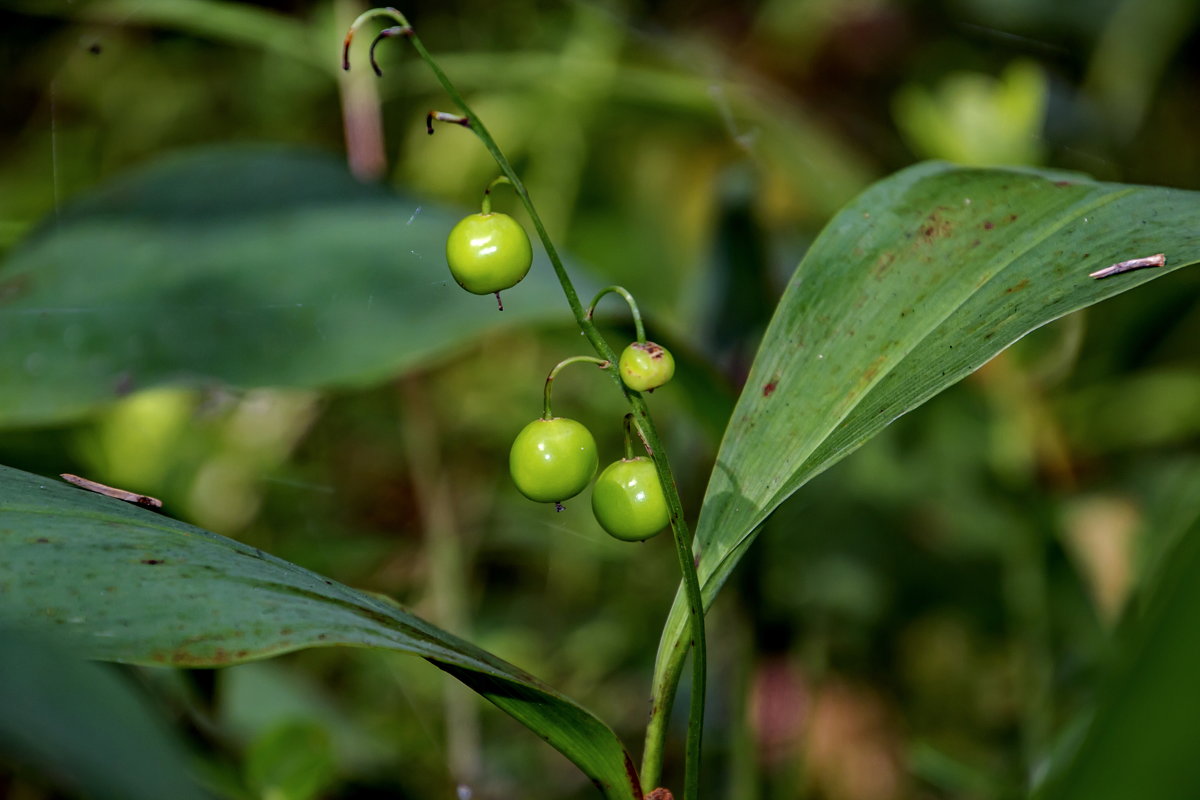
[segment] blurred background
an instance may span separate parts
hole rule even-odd
[[[810,243],[834,211],[872,182],[921,159],[1073,169],[1106,180],[1200,189],[1200,4],[1192,0],[847,0],[638,3],[441,0],[401,8],[522,173],[552,235],[588,287],[620,282],[638,296],[651,336],[677,353],[679,377],[650,398],[694,520],[727,418],[779,293]],[[710,798],[866,800],[1020,797],[1092,696],[1117,623],[1166,550],[1200,512],[1200,275],[1190,269],[1038,331],[814,481],[774,515],[710,614],[711,679],[704,779]],[[399,319],[394,341],[338,339],[329,353],[282,345],[271,353],[277,373],[236,375],[237,348],[206,354],[198,368],[119,384],[105,401],[74,401],[47,377],[45,399],[21,406],[15,381],[0,387],[0,463],[48,475],[67,471],[162,498],[171,514],[359,587],[387,594],[560,688],[614,726],[638,759],[657,637],[678,579],[667,537],[632,547],[606,538],[579,497],[560,515],[513,490],[504,469],[511,437],[540,412],[542,380],[554,362],[584,350],[561,296],[524,310],[514,288],[512,320],[451,285],[449,320],[471,319],[469,330],[436,342]],[[382,80],[371,74],[360,35],[349,74],[339,70],[341,35],[366,4],[351,0],[244,3],[203,0],[0,0],[0,253],[17,258],[27,238],[76,218],[78,197],[101,213],[128,174],[185,155],[202,171],[232,147],[266,161],[293,153],[312,180],[339,181],[311,164],[342,163],[360,180],[389,186],[401,215],[372,229],[383,245],[415,222],[428,225],[426,259],[439,271],[437,241],[498,171],[477,141],[453,125],[426,136],[425,112],[454,108],[403,41],[381,44]],[[187,739],[203,774],[228,798],[586,798],[595,791],[558,753],[417,658],[327,649],[211,672],[123,671]],[[590,426],[606,461],[620,457],[622,399],[582,368],[556,382],[555,409]],[[250,267],[284,287],[318,268],[358,275],[348,264],[294,263],[284,246],[256,251]],[[0,796],[32,800],[64,796],[47,775],[0,757]],[[678,717],[668,746],[667,785],[678,787],[685,718]],[[633,338],[627,316],[614,298],[603,321],[614,346]],[[79,269],[101,281],[120,270],[122,254],[99,251]],[[0,297],[20,289],[0,261]],[[528,222],[502,190],[496,205]]]

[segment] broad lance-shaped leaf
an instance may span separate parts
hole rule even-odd
[[[445,263],[445,237],[461,214],[354,179],[335,158],[267,147],[198,151],[173,157],[117,179],[64,208],[15,248],[0,269],[0,428],[70,421],[132,390],[168,384],[302,387],[370,385],[500,326],[565,318],[561,289],[540,252],[526,281],[504,293],[505,311],[499,314],[494,298],[469,294],[455,284]]]
[[[1079,175],[1028,170],[967,169],[932,162],[912,167],[871,187],[830,222],[797,269],[774,314],[722,442],[695,533],[705,603],[709,605],[769,514],[814,476],[854,450],[889,423],[973,371],[1026,333],[1055,319],[1200,261],[1200,193],[1096,182]],[[660,643],[654,695],[661,699],[673,683],[684,657],[688,620],[678,593]],[[1088,274],[1115,263],[1162,253],[1167,265],[1096,280]]]
[[[531,729],[570,759],[612,800],[636,800],[642,796],[631,761],[616,735],[592,714],[527,673],[376,596],[357,591],[258,550],[131,505],[7,467],[0,467],[0,625],[51,635],[82,657],[148,665],[221,666],[311,647],[337,645],[382,648],[420,655],[455,677]]]

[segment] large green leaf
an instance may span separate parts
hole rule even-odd
[[[172,158],[116,181],[62,210],[16,248],[0,270],[0,427],[70,420],[133,389],[173,383],[306,387],[367,384],[384,379],[497,326],[548,318],[566,319],[565,304],[550,267],[539,256],[528,279],[504,294],[505,312],[499,313],[494,299],[465,293],[451,280],[444,257],[445,238],[458,214],[354,179],[335,158],[262,147],[196,152]]]
[[[185,750],[164,721],[154,716],[134,690],[110,672],[110,668],[77,659],[33,637],[0,628],[0,756],[0,760],[32,768],[74,795],[105,800],[202,800],[210,796],[198,788],[195,778],[191,775]]]
[[[772,319],[723,439],[698,522],[696,544],[705,603],[709,605],[769,514],[810,479],[861,445],[889,423],[973,371],[1017,339],[1041,325],[1200,260],[1200,193],[1101,183],[1077,175],[1031,171],[967,169],[932,163],[915,166],[873,186],[831,220],[797,269]],[[678,593],[661,641],[656,672],[656,696],[662,697],[686,654],[688,618]],[[1166,254],[1167,265],[1096,280],[1089,273],[1113,263],[1158,254]]]
[[[52,634],[76,654],[91,658],[151,665],[218,666],[262,658],[307,647],[339,645],[392,649],[419,655],[455,677],[537,733],[576,764],[610,799],[629,800],[642,797],[629,757],[614,733],[593,715],[532,676],[486,652],[435,627],[382,598],[353,589],[239,543],[128,504],[10,468],[0,466],[0,625]]]

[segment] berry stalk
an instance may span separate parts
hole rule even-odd
[[[633,296],[624,287],[613,285],[600,290],[589,305],[585,315],[587,320],[591,322],[594,311],[602,297],[609,293],[616,293],[624,298],[630,309],[635,325],[637,339],[638,343],[646,343],[645,331],[639,308]]]
[[[551,392],[554,381],[561,370],[570,364],[579,363],[592,363],[603,369],[607,368],[612,363],[606,360],[589,356],[573,356],[562,361],[555,365],[546,378],[544,390],[544,408],[543,419],[548,420],[553,418],[551,407]]]
[[[693,539],[684,517],[682,504],[666,453],[643,395],[625,386],[618,371],[610,370],[611,378],[624,394],[644,439],[665,493],[689,612],[693,652],[691,694],[686,754],[684,800],[698,800],[700,761],[707,671],[703,602],[693,554]],[[465,118],[464,125],[474,132],[507,178],[526,209],[554,270],[578,326],[601,359],[617,364],[618,357],[585,312],[577,292],[524,184],[479,117],[475,114],[420,40],[404,16],[395,8],[376,8],[363,13],[353,23],[344,41],[343,68],[349,69],[348,52],[353,35],[365,22],[376,17],[388,17],[398,24],[382,31],[376,39],[398,36],[406,37]],[[662,696],[652,698],[652,712],[643,759],[642,781],[649,786],[657,785],[661,772],[667,710],[674,697],[680,675],[675,675]],[[372,65],[378,75],[382,73],[372,57]]]
[[[493,189],[499,185],[511,185],[511,181],[508,177],[501,175],[491,181],[486,188],[483,194],[481,205],[481,214],[486,215],[491,214],[491,194]]]

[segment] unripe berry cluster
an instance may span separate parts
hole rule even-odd
[[[565,418],[536,419],[525,426],[513,442],[509,457],[510,473],[519,491],[531,500],[558,504],[577,495],[587,487],[599,466],[595,439],[585,426],[574,420]],[[591,506],[596,519],[603,529],[615,538],[627,541],[640,541],[653,537],[669,523],[669,512],[663,488],[653,462],[644,455],[613,462],[604,469],[594,485]]]
[[[577,357],[558,364],[546,379],[544,416],[527,424],[515,438],[509,454],[510,473],[518,490],[532,501],[554,503],[561,510],[561,502],[576,496],[588,486],[599,467],[595,439],[584,424],[550,414],[550,387],[558,371],[568,363],[587,360],[607,368],[611,364],[588,357]],[[519,283],[529,271],[532,260],[531,244],[522,226],[510,216],[490,210],[490,192],[494,184],[508,181],[500,177],[486,190],[482,211],[462,219],[449,233],[446,248],[447,262],[456,283],[474,294],[496,294]],[[603,529],[617,539],[640,542],[660,532],[669,522],[669,508],[654,462],[645,456],[632,455],[630,417],[626,421],[626,457],[607,466],[596,481],[592,497],[593,514]],[[634,392],[652,391],[668,382],[674,374],[674,361],[668,349],[646,339],[636,302],[624,288],[613,286],[601,291],[588,310],[589,318],[599,299],[608,292],[620,293],[629,304],[637,327],[638,340],[624,348],[617,366],[624,385]]]

